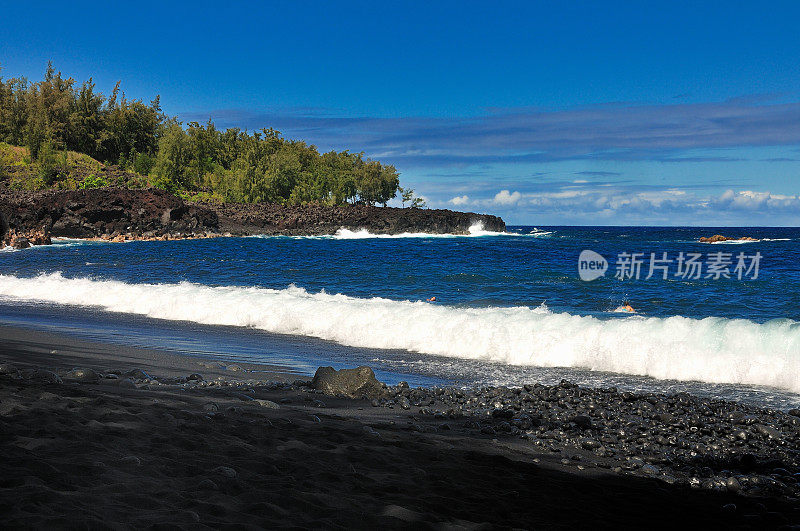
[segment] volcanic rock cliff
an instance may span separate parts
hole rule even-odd
[[[186,204],[179,198],[158,189],[135,190],[118,188],[69,191],[21,192],[0,192],[0,239],[10,244],[9,234],[28,234],[44,231],[54,236],[85,238],[122,239],[149,238],[183,234],[198,235],[215,231],[218,225],[217,215],[205,208]]]
[[[221,229],[236,234],[265,234],[308,235],[331,234],[342,228],[353,230],[365,229],[374,234],[424,233],[445,234],[464,234],[477,223],[483,230],[501,232],[505,230],[505,224],[501,218],[489,215],[430,209],[381,207],[362,205],[329,206],[318,204],[311,204],[296,206],[285,206],[273,204],[227,204],[207,206],[218,214]]]
[[[217,236],[224,233],[238,235],[267,234],[306,235],[331,234],[342,228],[354,230],[365,229],[373,233],[392,234],[407,232],[446,233],[465,233],[476,224],[489,231],[504,231],[506,223],[496,216],[440,210],[390,208],[361,205],[330,206],[315,204],[288,206],[269,204],[205,204],[189,203],[160,189],[101,188],[87,190],[34,192],[0,191],[0,243],[22,247],[32,244],[49,243],[49,237],[96,238],[119,241],[137,239],[164,239]]]

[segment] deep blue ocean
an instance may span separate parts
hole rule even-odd
[[[505,235],[476,232],[469,236],[425,236],[377,237],[361,232],[343,231],[328,237],[258,237],[115,244],[61,240],[50,246],[0,253],[0,322],[53,330],[78,336],[227,359],[254,360],[286,366],[303,375],[326,363],[340,367],[369,363],[383,379],[422,385],[518,384],[567,378],[588,385],[611,385],[638,390],[687,391],[780,407],[800,405],[800,228],[511,227]],[[581,280],[578,257],[589,249],[607,261],[606,273],[591,281]],[[757,242],[696,243],[699,237],[715,234],[756,237]],[[627,301],[636,313],[622,309]]]

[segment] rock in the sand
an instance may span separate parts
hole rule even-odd
[[[218,485],[209,479],[205,479],[201,480],[197,485],[198,490],[199,489],[206,490],[217,490],[219,489]]]
[[[660,470],[656,467],[647,463],[640,468],[640,471],[646,474],[653,476],[659,475],[660,474]]]
[[[17,370],[13,365],[6,363],[0,363],[0,375],[4,375],[8,374],[12,375],[16,375],[18,371]]]
[[[728,514],[735,514],[737,510],[737,506],[733,503],[729,503],[724,505],[721,507],[722,512]]]
[[[215,412],[219,411],[219,407],[217,403],[211,402],[206,402],[203,407],[204,411],[209,412]]]
[[[213,473],[228,479],[235,479],[238,475],[236,471],[232,468],[223,466],[220,466],[212,470]]]
[[[151,379],[150,375],[141,369],[137,368],[129,371],[125,373],[125,377],[126,376],[136,379],[144,380],[145,379]]]
[[[422,514],[411,510],[401,506],[393,505],[389,505],[384,509],[383,516],[395,518],[404,522],[411,523],[423,521],[423,516]]]
[[[259,405],[259,406],[270,409],[280,409],[280,405],[272,401],[264,399],[256,399],[253,401]]]
[[[61,400],[61,396],[51,393],[47,392],[43,392],[38,396],[38,400],[43,401],[56,402]]]
[[[129,455],[127,456],[122,458],[121,461],[123,463],[129,465],[137,466],[141,466],[141,461],[139,457],[133,455]]]
[[[187,377],[187,381],[198,381],[200,382],[204,380],[203,376],[197,373],[193,373]]]
[[[97,372],[90,368],[75,368],[64,375],[63,380],[87,383],[95,383],[99,381],[100,377]]]
[[[313,388],[328,394],[338,396],[344,396],[352,398],[379,398],[385,394],[384,385],[377,380],[372,369],[366,366],[362,366],[354,369],[342,369],[337,371],[331,367],[320,367],[316,372],[311,384]]]
[[[380,433],[370,426],[364,426],[363,429],[364,433],[372,437],[378,438],[382,438],[381,437]]]
[[[583,415],[577,415],[572,418],[572,423],[573,422],[581,429],[591,429],[593,425],[592,426],[592,421],[590,417]]]
[[[119,387],[124,388],[134,389],[137,388],[135,383],[134,383],[132,379],[128,378],[124,378],[126,379],[119,380],[118,383]]]
[[[51,383],[58,384],[62,383],[62,379],[54,372],[42,369],[37,369],[32,371],[25,374],[25,377],[28,379],[45,383]]]

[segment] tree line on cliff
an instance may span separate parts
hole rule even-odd
[[[191,122],[184,124],[162,112],[158,96],[149,103],[127,99],[118,82],[108,97],[98,92],[91,78],[79,85],[71,78],[65,78],[48,63],[44,80],[30,83],[26,78],[0,79],[0,142],[27,147],[28,162],[40,169],[35,178],[24,184],[29,188],[59,187],[59,157],[66,161],[68,151],[76,152],[148,177],[149,184],[187,196],[225,201],[300,204],[308,202],[384,204],[400,192],[398,172],[394,167],[349,151],[319,153],[316,147],[301,141],[284,139],[274,128],[250,133],[237,128],[218,130],[210,120],[205,124]],[[102,179],[92,175],[83,179],[82,185],[105,184]]]

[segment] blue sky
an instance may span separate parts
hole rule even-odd
[[[0,57],[3,77],[41,78],[47,61],[79,81],[91,76],[106,94],[119,79],[128,97],[148,99],[160,93],[164,110],[187,121],[213,119],[219,126],[274,127],[288,137],[307,140],[322,149],[352,149],[397,166],[403,183],[415,188],[433,206],[495,213],[516,224],[800,225],[800,40],[797,33],[800,4],[789,2],[670,2],[391,2],[169,2],[129,4],[1,2]]]

